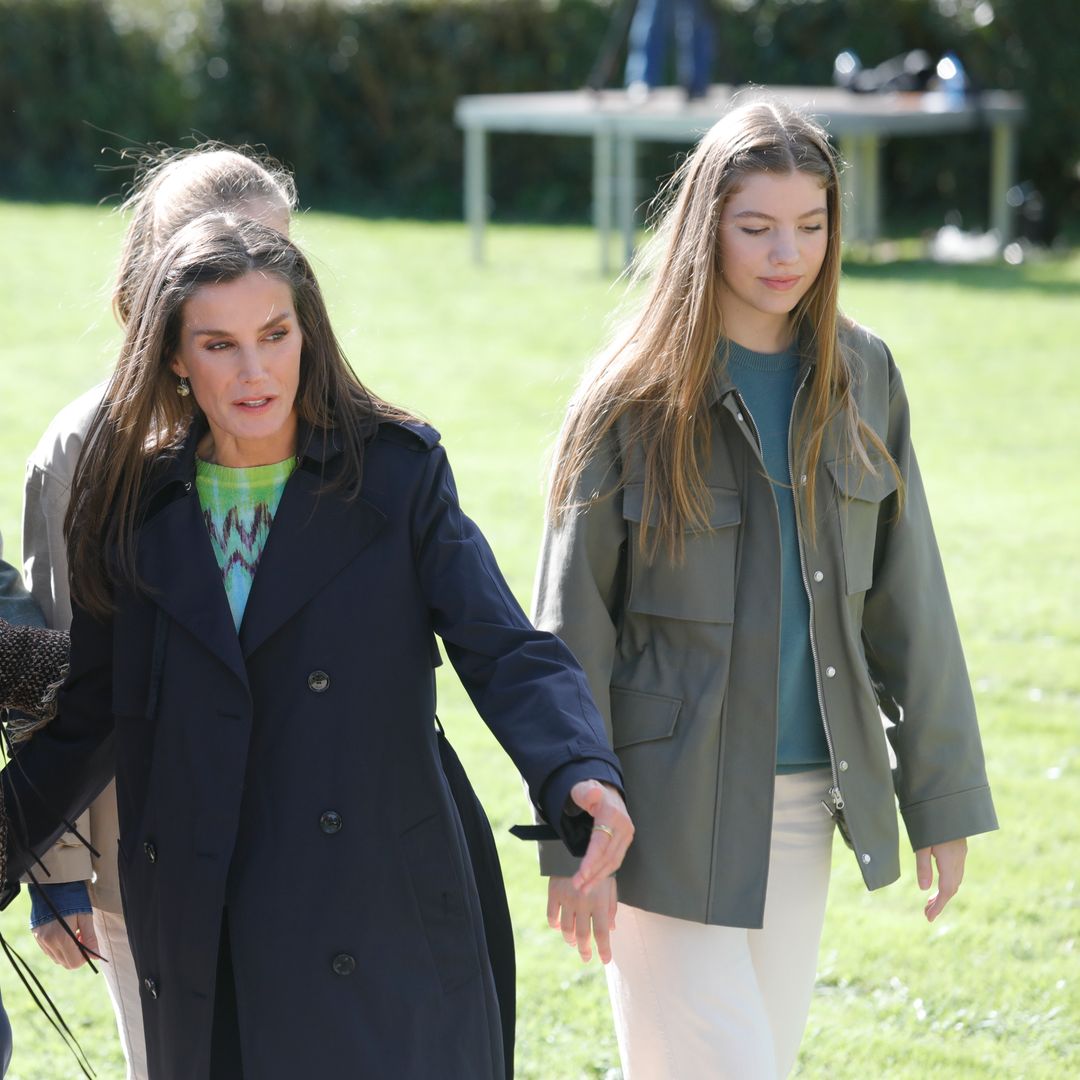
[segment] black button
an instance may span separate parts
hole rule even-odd
[[[321,693],[326,691],[329,687],[330,683],[330,679],[327,673],[321,670],[315,670],[310,673],[307,680],[309,689],[316,693]]]
[[[332,810],[328,810],[321,814],[319,821],[320,827],[325,834],[334,834],[341,830],[343,823],[341,815],[337,812]]]
[[[148,977],[144,979],[144,985],[150,997],[156,1000],[158,997],[158,991],[156,983],[154,979]]]
[[[332,962],[332,969],[334,973],[340,976],[346,976],[350,975],[355,971],[356,963],[354,957],[349,954],[342,953],[335,956]]]
[[[156,863],[157,857],[157,852],[156,847],[153,842],[147,840],[144,844],[144,851],[150,863]]]

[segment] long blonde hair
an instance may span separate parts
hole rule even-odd
[[[657,231],[631,276],[648,282],[644,302],[617,330],[610,344],[598,355],[581,382],[557,442],[548,505],[549,518],[556,523],[580,507],[577,489],[581,475],[603,439],[623,416],[629,422],[629,443],[643,453],[645,475],[640,543],[651,558],[662,544],[673,558],[680,554],[684,529],[707,527],[709,495],[702,474],[703,452],[709,443],[710,421],[707,400],[717,374],[717,344],[724,336],[720,297],[722,278],[720,226],[725,204],[747,174],[804,172],[819,179],[825,192],[828,221],[826,253],[817,278],[791,314],[792,328],[802,354],[816,362],[804,420],[794,435],[802,472],[808,476],[804,494],[807,526],[814,528],[816,494],[815,474],[826,426],[838,415],[856,461],[876,473],[867,448],[872,447],[900,478],[882,441],[860,418],[852,392],[854,362],[839,345],[838,330],[846,321],[838,310],[841,231],[841,193],[837,162],[824,131],[808,117],[772,101],[758,101],[733,109],[712,127],[660,194]]]

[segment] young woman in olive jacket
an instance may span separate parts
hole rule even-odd
[[[534,803],[571,849],[584,856],[578,885],[597,886],[619,865],[634,830],[620,796],[621,777],[578,664],[553,634],[534,630],[514,600],[479,529],[463,514],[438,432],[368,393],[341,355],[310,263],[284,236],[260,224],[211,213],[185,226],[150,260],[132,308],[121,355],[76,471],[68,523],[74,613],[69,671],[55,718],[35,735],[2,774],[11,883],[115,774],[120,831],[118,871],[141,994],[150,1080],[284,1080],[302,1075],[380,1080],[502,1080],[506,1072],[500,1016],[470,853],[439,754],[435,722],[436,634],[482,716],[526,777]]]
[[[816,124],[765,102],[733,110],[712,129],[680,170],[654,244],[646,299],[583,380],[558,442],[536,597],[536,620],[565,639],[584,666],[632,795],[638,837],[618,877],[618,930],[614,932],[615,884],[584,899],[567,876],[575,864],[561,851],[543,850],[551,923],[587,955],[593,936],[605,961],[626,1080],[683,1080],[687,1077],[776,1078],[792,1068],[808,1010],[825,907],[833,825],[839,825],[871,890],[899,876],[896,799],[916,856],[919,884],[929,889],[936,863],[938,886],[925,915],[934,919],[962,881],[967,836],[996,827],[970,688],[912,444],[904,385],[886,345],[839,314],[840,188],[833,152]]]

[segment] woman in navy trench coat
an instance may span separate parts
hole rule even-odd
[[[573,851],[588,852],[583,878],[596,883],[617,866],[634,831],[617,790],[621,778],[581,671],[559,639],[531,627],[510,592],[480,531],[462,512],[438,433],[368,394],[346,367],[329,329],[318,288],[303,256],[276,232],[213,215],[182,230],[147,277],[102,415],[81,460],[68,524],[77,608],[71,636],[71,668],[56,717],[4,771],[11,881],[117,773],[121,885],[141,990],[153,1080],[330,1078],[498,1080],[504,1072],[498,1012],[468,852],[438,754],[434,718],[438,635],[475,705],[522,773],[538,809]],[[237,631],[195,484],[197,459],[255,445],[259,453],[284,444],[297,461],[280,497]],[[223,317],[186,342],[193,304],[221,294]],[[249,321],[228,290],[249,289],[269,298]]]

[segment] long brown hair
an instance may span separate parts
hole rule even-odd
[[[366,389],[351,369],[332,330],[322,294],[308,260],[292,242],[271,228],[223,214],[207,214],[181,228],[157,256],[144,262],[145,273],[134,296],[119,359],[104,396],[103,405],[91,427],[75,473],[65,526],[74,598],[85,608],[101,616],[111,609],[111,588],[118,579],[137,584],[134,569],[135,536],[151,462],[181,445],[200,411],[194,396],[179,397],[170,364],[177,347],[185,302],[204,285],[233,281],[252,271],[276,275],[290,286],[303,341],[296,404],[299,417],[310,429],[332,429],[342,446],[341,465],[331,484],[347,498],[355,497],[360,487],[364,443],[381,420],[412,420],[412,415],[379,399]]]
[[[837,330],[847,323],[838,308],[841,230],[841,197],[837,162],[824,131],[806,116],[771,101],[758,101],[733,109],[711,128],[659,196],[656,232],[633,271],[632,280],[648,282],[645,299],[590,366],[578,388],[556,446],[547,514],[555,523],[581,506],[577,488],[586,465],[617,421],[627,418],[630,442],[643,453],[645,475],[640,543],[651,558],[662,545],[673,558],[680,554],[684,529],[708,525],[708,493],[702,474],[702,455],[709,442],[710,422],[707,400],[717,374],[717,344],[724,336],[720,296],[722,277],[720,224],[726,202],[748,174],[805,172],[819,179],[826,195],[828,230],[825,258],[817,278],[791,314],[792,331],[803,354],[816,362],[804,421],[795,435],[801,470],[808,478],[803,495],[809,529],[815,524],[816,474],[826,427],[838,415],[857,461],[876,473],[867,448],[872,447],[900,478],[883,443],[860,418],[852,392],[854,361],[841,347]]]

